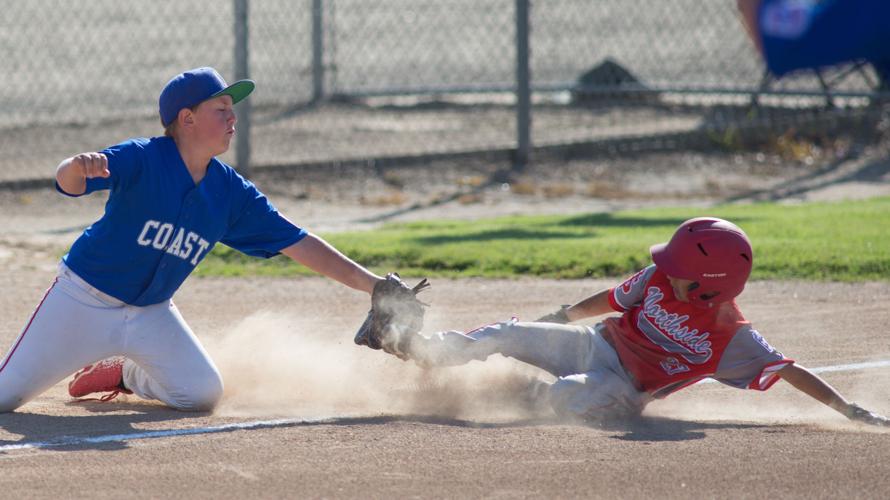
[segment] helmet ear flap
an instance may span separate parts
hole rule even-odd
[[[721,292],[719,291],[711,291],[713,292],[709,292],[701,294],[700,297],[702,300],[707,301],[715,298],[721,294]]]
[[[704,291],[698,295],[698,299],[702,301],[707,302],[715,298],[721,294],[721,291],[717,290],[710,291]],[[687,288],[688,293],[690,293],[702,287],[699,282],[692,282]]]
[[[728,221],[712,217],[700,217],[685,221],[677,229],[669,242],[651,246],[650,253],[654,262],[662,271],[671,276],[696,282],[696,286],[690,286],[688,291],[697,290],[698,293],[688,295],[693,304],[703,307],[710,307],[718,303],[732,300],[742,291],[751,271],[753,258],[751,246],[746,234],[736,225]]]

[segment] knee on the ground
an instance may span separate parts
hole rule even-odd
[[[222,379],[218,377],[214,377],[207,380],[198,386],[191,388],[185,396],[177,400],[173,405],[177,410],[201,412],[213,410],[218,404],[223,397],[224,387]]]
[[[18,395],[13,395],[0,398],[0,413],[7,413],[12,412],[21,406],[26,402],[24,398]]]
[[[556,414],[562,417],[581,418],[585,416],[591,409],[591,405],[588,397],[585,397],[585,383],[586,379],[582,376],[570,376],[560,378],[554,383],[550,387],[548,395],[550,405]]]
[[[619,419],[638,416],[642,410],[644,403],[637,406],[633,400],[625,397],[623,388],[615,384],[613,379],[600,373],[594,372],[588,372],[583,374],[575,374],[559,378],[550,388],[549,395],[550,405],[557,414],[565,418],[587,420]]]

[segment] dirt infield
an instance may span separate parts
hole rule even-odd
[[[781,382],[764,394],[737,390],[715,384],[700,384],[649,406],[642,421],[602,428],[561,422],[522,396],[522,383],[539,372],[504,358],[431,372],[352,345],[351,336],[367,309],[367,297],[323,279],[191,279],[177,295],[177,304],[218,364],[227,384],[224,402],[213,414],[185,414],[130,397],[107,404],[70,402],[63,382],[15,413],[0,415],[0,497],[294,497],[379,498],[390,497],[631,498],[730,497],[880,498],[889,490],[890,432],[856,426]],[[890,359],[886,338],[889,283],[753,282],[740,299],[742,308],[766,338],[786,355],[811,368],[836,368],[822,375],[851,399],[890,414],[890,367],[879,363]],[[412,199],[384,202],[393,185],[369,176],[362,189],[328,180],[329,190],[310,191],[305,179],[260,179],[286,213],[297,214],[312,228],[336,229],[445,213],[458,218],[498,213],[601,210],[646,204],[646,159],[592,179],[627,189],[624,201],[578,194],[556,198],[546,196],[540,186],[557,181],[536,176],[537,194],[521,195],[495,185],[473,198],[411,209]],[[59,253],[102,208],[101,197],[72,201],[44,191],[2,191],[0,197],[6,231],[0,240],[1,346],[11,345],[51,280]],[[427,329],[466,328],[516,315],[528,319],[608,285],[609,281],[493,280],[436,280],[425,298],[433,304]],[[887,162],[873,158],[811,172],[790,169],[740,183],[729,175],[723,197],[739,192],[758,193],[764,198],[818,199],[879,194],[886,188]],[[696,173],[696,161],[678,157],[669,161],[686,167],[689,190],[715,186]],[[401,186],[430,186],[430,173],[399,171]],[[457,189],[473,173],[469,169],[436,184],[440,190]],[[671,202],[689,202],[679,194]]]
[[[649,497],[656,493],[663,497],[881,497],[890,485],[885,468],[890,454],[890,433],[857,427],[781,383],[762,395],[706,383],[649,406],[644,421],[610,429],[560,423],[539,410],[525,406],[511,389],[530,372],[506,358],[432,373],[351,345],[351,333],[363,317],[367,298],[321,279],[192,279],[176,301],[218,363],[228,386],[226,399],[214,414],[184,414],[133,398],[107,404],[70,402],[61,384],[14,414],[0,415],[0,497],[40,497],[181,496],[198,497]],[[742,306],[765,336],[783,352],[811,368],[889,359],[885,338],[890,286],[757,282],[743,295]],[[515,314],[526,317],[544,312],[556,302],[576,299],[607,282],[438,280],[427,297],[434,305],[429,328],[466,328]],[[49,269],[11,271],[3,286],[1,343],[9,345],[52,276]],[[851,398],[889,413],[890,367],[836,372],[823,375]],[[287,422],[250,429],[180,436],[174,432],[277,419]],[[172,430],[173,436],[140,439],[141,435]],[[44,444],[30,449],[9,449],[32,443]]]

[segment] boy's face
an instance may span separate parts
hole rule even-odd
[[[206,146],[209,151],[214,156],[224,153],[229,149],[230,142],[235,132],[234,127],[236,120],[231,96],[224,95],[202,102],[194,111],[195,136],[200,143]]]
[[[694,290],[699,284],[691,280],[676,278],[669,276],[667,276],[673,289],[675,298],[681,302],[688,303],[689,299],[688,295],[690,290]]]

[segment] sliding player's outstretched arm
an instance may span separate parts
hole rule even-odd
[[[841,413],[852,420],[872,425],[890,426],[890,420],[883,416],[865,409],[855,403],[848,401],[835,389],[820,377],[803,367],[793,363],[779,371],[778,375],[797,389]]]

